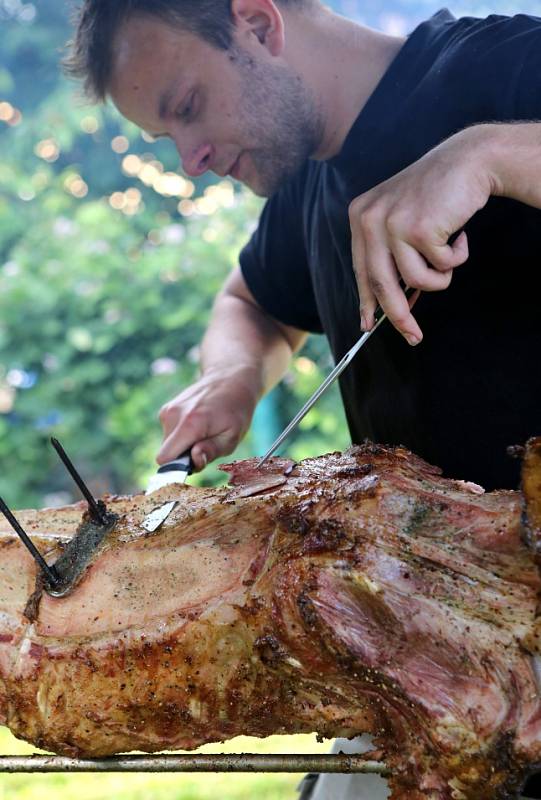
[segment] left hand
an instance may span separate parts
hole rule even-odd
[[[479,149],[483,141],[473,128],[456,134],[396,175],[353,200],[349,208],[352,237],[353,264],[361,300],[361,326],[363,330],[370,330],[374,323],[374,312],[378,303],[394,325],[410,344],[417,344],[422,338],[422,332],[411,312],[408,301],[400,284],[400,279],[408,286],[424,291],[438,291],[449,287],[454,269],[468,259],[467,235],[462,231],[451,245],[448,238],[461,229],[474,214],[485,205],[491,193],[491,174],[484,168]]]

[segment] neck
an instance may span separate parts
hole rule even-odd
[[[319,145],[311,157],[317,160],[327,160],[338,153],[355,120],[404,42],[404,38],[387,35],[360,25],[335,14],[325,7],[316,7],[311,15],[289,12],[287,18],[286,57],[291,67],[298,72],[317,99],[322,122],[322,134]]]

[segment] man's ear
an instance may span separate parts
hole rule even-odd
[[[272,56],[280,56],[283,50],[285,43],[284,20],[274,0],[231,0],[231,12],[236,31],[241,38],[248,37],[254,37]]]

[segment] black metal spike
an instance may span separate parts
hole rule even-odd
[[[101,508],[99,504],[95,499],[79,474],[60,443],[56,438],[51,437],[51,442],[65,466],[81,491],[89,506],[91,515],[95,520],[104,525],[108,524],[108,518],[105,510]]]
[[[12,513],[4,500],[0,496],[0,510],[4,515],[12,527],[19,536],[23,543],[27,548],[41,569],[45,574],[49,583],[53,586],[58,583],[59,577],[53,565],[49,566]]]

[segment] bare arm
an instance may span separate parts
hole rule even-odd
[[[541,122],[519,122],[507,124],[485,124],[473,126],[454,135],[398,174],[355,199],[350,207],[354,269],[361,299],[361,322],[364,329],[372,328],[375,307],[379,303],[397,328],[412,345],[421,340],[422,334],[399,283],[401,277],[407,286],[434,292],[448,287],[454,269],[468,259],[468,241],[463,231],[453,243],[448,242],[488,200],[491,195],[506,196],[541,209]]]
[[[306,333],[278,322],[266,314],[256,303],[238,267],[228,279],[215,302],[211,319],[201,346],[201,378],[162,407],[160,415],[165,438],[157,458],[159,463],[164,463],[190,447],[196,467],[201,468],[209,461],[232,452],[248,429],[258,400],[278,382],[286,371],[292,355],[305,341]]]

